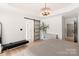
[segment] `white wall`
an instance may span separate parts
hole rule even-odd
[[[2,43],[5,44],[18,41],[23,40],[25,39],[27,40],[33,41],[33,39],[31,40],[31,39],[26,39],[26,27],[26,22],[27,20],[23,18],[26,17],[35,19],[36,18],[31,12],[29,15],[27,11],[24,13],[18,9],[15,8],[7,4],[0,4],[0,21],[2,24]],[[32,25],[30,25],[32,29],[33,30],[32,26],[33,28],[33,22],[29,23]],[[24,30],[20,31],[21,27],[23,29]],[[29,34],[30,35],[32,36],[30,38],[32,37],[33,38],[33,35]],[[33,32],[32,31],[32,33],[33,33]],[[27,32],[27,34],[28,34],[28,33]]]
[[[45,22],[48,26],[49,24],[49,28],[47,32],[48,33],[53,34],[57,34],[59,39],[62,39],[62,16],[61,15],[57,15],[57,16],[52,17],[54,16],[50,17],[48,17],[44,19],[41,20],[42,23],[42,21]]]
[[[2,40],[3,44],[10,43],[8,42],[13,42],[21,40],[24,40],[25,38],[25,29],[24,16],[19,14],[15,12],[9,12],[9,11],[5,13],[3,10],[4,13],[0,13],[0,20],[2,24],[3,29],[2,27],[2,33],[3,37]],[[24,31],[20,31],[20,28],[24,29],[22,30]]]
[[[7,6],[3,6],[6,8],[4,8],[0,6],[0,21],[2,24],[2,40],[3,44],[5,44],[13,42],[22,40],[26,39],[25,33],[26,35],[25,31],[26,32],[25,28],[26,30],[25,26],[26,26],[24,18],[25,15],[26,17],[26,15],[19,12]],[[24,29],[22,30],[24,31],[20,31],[20,28]]]

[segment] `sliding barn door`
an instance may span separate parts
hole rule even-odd
[[[39,40],[40,38],[40,21],[38,20],[34,20],[34,40]]]

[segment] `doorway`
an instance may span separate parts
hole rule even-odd
[[[26,40],[29,40],[29,42],[34,42],[32,41],[40,40],[40,20],[37,20],[25,17],[24,19],[26,19]]]
[[[78,17],[76,16],[72,16],[74,17],[71,16],[69,17],[64,17],[63,20],[64,20],[63,23],[63,29],[64,27],[63,31],[64,35],[63,35],[65,40],[74,42],[78,42],[78,30],[77,32],[78,26]]]
[[[26,41],[27,39],[30,43],[34,41],[34,24],[33,26],[34,22],[33,20],[27,20],[26,23]]]

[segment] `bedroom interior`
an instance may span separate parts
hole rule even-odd
[[[29,4],[25,3],[2,3],[4,4],[0,4],[0,56],[78,56],[79,54],[79,10],[78,12],[79,8],[79,3],[27,3]]]

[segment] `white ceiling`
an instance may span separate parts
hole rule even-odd
[[[33,16],[33,17],[37,18],[41,17],[39,18],[43,17],[40,13],[42,8],[44,7],[45,3],[8,3],[8,7],[9,6],[12,8],[16,9],[18,11],[23,13],[24,14],[28,14],[26,16],[30,15],[29,16],[31,17]],[[48,3],[46,4],[48,8],[49,7],[51,9],[51,13],[50,18],[52,16],[61,14],[66,16],[74,14],[77,14],[79,9],[79,3]]]
[[[30,11],[35,10],[33,11],[37,10],[37,11],[44,7],[45,4],[41,3],[9,3],[10,6],[21,9],[22,10],[23,10],[27,11],[25,10],[29,11],[30,9]],[[55,10],[59,10],[58,9],[66,7],[70,5],[72,3],[47,3],[47,5],[46,3],[47,7],[51,8],[53,11]]]
[[[39,15],[41,11],[41,8],[43,8],[45,4],[45,3],[8,3],[9,6],[16,8],[19,10],[25,12],[23,13],[28,13],[26,12]],[[46,6],[50,8],[52,12],[62,8],[64,8],[71,5],[71,3],[48,3],[45,5],[48,5]]]

